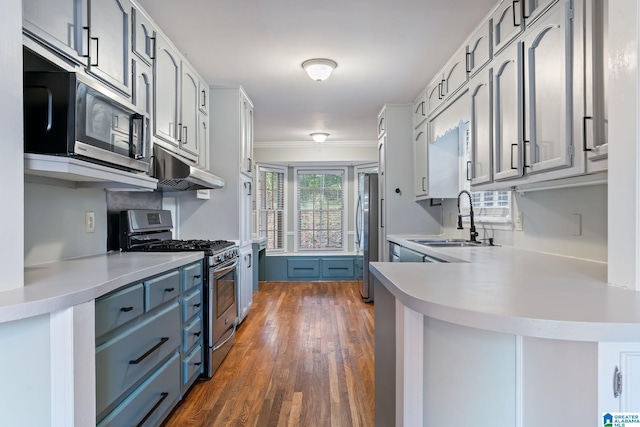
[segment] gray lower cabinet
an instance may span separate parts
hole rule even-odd
[[[96,300],[96,410],[98,426],[159,425],[174,407],[202,372],[203,344],[202,298],[203,276],[203,265],[201,260],[178,269],[174,269],[142,281],[125,286]]]

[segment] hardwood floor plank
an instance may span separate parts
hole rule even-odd
[[[261,282],[259,292],[254,293],[253,308],[237,332],[236,340],[227,357],[211,380],[197,382],[192,389],[164,423],[165,427],[268,427],[301,426],[326,427],[374,426],[373,305],[363,303],[359,294],[360,282]]]

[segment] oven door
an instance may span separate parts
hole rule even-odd
[[[208,349],[205,359],[205,376],[210,378],[217,369],[233,344],[237,320],[236,297],[237,271],[237,257],[216,268],[211,267],[209,272],[210,282],[208,288],[208,306],[206,323],[208,323],[207,340]]]

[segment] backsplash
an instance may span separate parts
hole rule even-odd
[[[106,252],[107,233],[106,220],[106,198],[104,189],[86,188],[72,188],[28,182],[24,184],[24,266],[29,266],[66,259],[98,254]],[[95,233],[85,233],[84,220],[86,211],[95,212]]]
[[[522,195],[514,194],[514,211],[523,212],[523,231],[514,231],[512,226],[494,226],[477,224],[479,238],[493,237],[496,244],[561,255],[606,262],[607,258],[607,200],[608,194],[606,185],[529,192]],[[469,238],[468,224],[464,224],[464,230],[457,230],[455,221],[457,213],[456,200],[447,200],[444,204],[444,233],[451,236]],[[581,215],[581,235],[574,235],[572,214]]]

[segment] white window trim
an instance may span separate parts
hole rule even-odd
[[[294,252],[314,253],[315,252],[346,252],[348,247],[347,245],[348,235],[348,222],[347,213],[349,212],[348,205],[348,167],[314,166],[313,165],[302,167],[294,167],[293,175],[294,191],[293,196],[294,210]],[[325,248],[319,249],[300,249],[299,234],[299,219],[297,203],[298,201],[298,171],[315,171],[319,172],[334,171],[342,171],[343,175],[343,184],[342,188],[343,196],[343,229],[342,248],[338,249]]]
[[[262,170],[272,172],[284,173],[284,185],[283,189],[284,197],[284,227],[282,239],[283,239],[283,249],[266,249],[267,253],[287,253],[288,229],[288,167],[286,166],[268,164],[258,163],[257,165],[257,174],[256,181],[259,181],[260,177],[260,173]],[[257,217],[257,225],[258,233],[260,233],[261,204],[260,206],[262,188],[261,185],[257,185],[258,189],[258,202],[256,206],[258,208]]]

